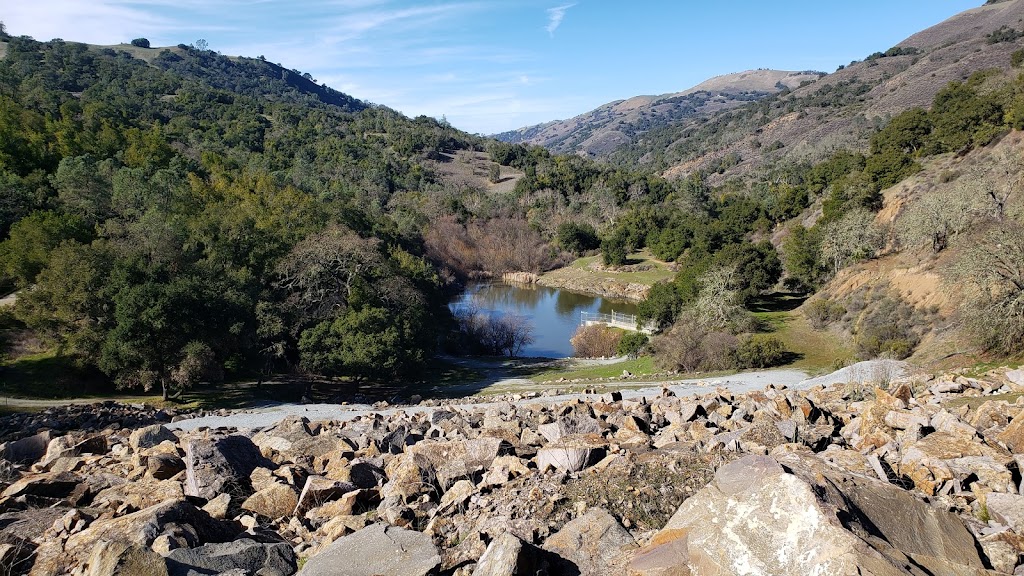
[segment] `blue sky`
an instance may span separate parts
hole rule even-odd
[[[114,45],[144,35],[156,46],[207,40],[211,49],[230,55],[259,56],[311,74],[321,82],[365,100],[395,108],[409,115],[443,116],[459,129],[487,134],[580,114],[607,102],[636,95],[678,92],[716,75],[757,68],[834,71],[837,66],[890,47],[911,34],[966,9],[984,4],[982,0],[860,0],[855,2],[736,0],[729,2],[570,0],[415,1],[395,0],[0,0],[0,18],[12,34]]]

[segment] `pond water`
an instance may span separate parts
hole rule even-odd
[[[558,358],[572,356],[573,350],[569,340],[581,324],[583,314],[623,314],[634,315],[638,312],[636,303],[580,294],[560,289],[529,285],[517,285],[495,282],[473,284],[449,306],[454,310],[474,305],[480,311],[492,314],[514,314],[527,318],[532,324],[534,342],[523,349],[520,355],[525,356]]]

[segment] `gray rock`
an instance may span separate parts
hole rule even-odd
[[[233,570],[240,570],[247,574],[258,574],[262,576],[288,576],[295,573],[297,566],[296,556],[291,546],[285,543],[259,543],[249,539],[242,539],[233,542],[218,544],[209,544],[192,549],[182,548],[171,551],[167,557],[167,565],[170,576],[201,576],[213,574],[223,574]]]
[[[129,445],[135,450],[145,449],[154,447],[165,441],[177,443],[178,439],[176,435],[164,426],[160,425],[152,425],[133,431],[129,438]]]
[[[262,466],[274,467],[265,461],[258,448],[245,436],[231,435],[217,438],[194,438],[187,441],[186,448],[186,479],[184,489],[186,495],[212,499],[224,491],[232,489],[247,492],[250,487],[249,477],[255,468]]]
[[[48,446],[52,438],[51,431],[44,431],[34,435],[6,444],[3,453],[3,458],[14,463],[29,464],[37,462],[45,455]]]
[[[168,571],[164,558],[149,548],[120,541],[112,542],[103,540],[96,543],[88,561],[86,576],[168,576]]]
[[[637,547],[636,541],[619,523],[612,515],[603,509],[593,507],[583,515],[567,523],[561,530],[550,537],[544,543],[543,548],[558,555],[573,566],[562,566],[561,571],[569,573],[575,569],[581,574],[597,576],[622,574],[624,567]]]
[[[985,500],[988,512],[993,519],[1009,527],[1018,534],[1024,535],[1024,496],[1014,494],[998,493],[988,493]]]
[[[717,471],[714,482],[686,501],[648,547],[635,556],[630,567],[632,575],[711,573],[710,566],[730,567],[730,573],[787,575],[824,574],[851,575],[868,573],[877,575],[940,574],[974,575],[993,574],[986,570],[973,536],[957,516],[934,507],[890,484],[841,471],[816,458],[787,454],[782,461],[793,474],[764,456],[747,456]]]
[[[435,570],[441,563],[441,558],[430,537],[422,533],[377,523],[337,540],[320,552],[309,559],[298,574],[302,576],[423,576]]]
[[[548,573],[550,568],[549,554],[521,540],[513,534],[505,532],[493,540],[479,559],[473,571],[471,576],[509,576]]]

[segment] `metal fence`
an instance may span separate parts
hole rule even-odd
[[[613,311],[609,314],[605,314],[586,312],[581,312],[581,324],[588,325],[601,323],[628,330],[649,333],[653,333],[655,329],[654,323],[650,322],[642,326],[638,326],[638,320],[636,315],[620,313]]]

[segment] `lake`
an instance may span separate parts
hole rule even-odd
[[[454,310],[472,305],[481,311],[492,314],[515,314],[526,318],[532,323],[534,342],[522,349],[521,356],[562,358],[572,356],[573,350],[569,342],[571,337],[580,326],[583,313],[600,314],[637,314],[637,303],[580,294],[560,289],[529,285],[517,285],[494,282],[473,284],[449,306]]]

